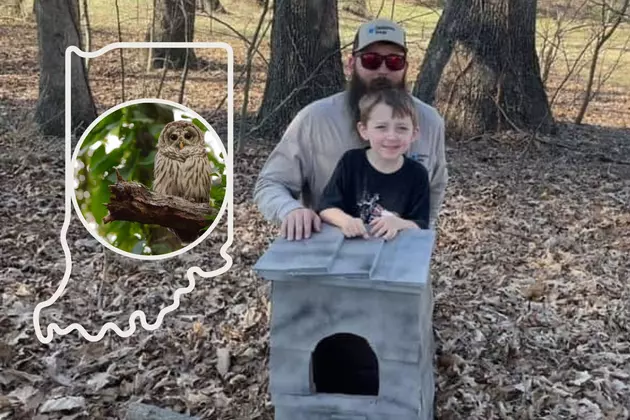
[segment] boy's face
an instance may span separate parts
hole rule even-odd
[[[403,118],[394,118],[392,108],[385,104],[377,104],[373,109],[367,124],[358,123],[358,130],[362,138],[370,143],[371,148],[380,156],[384,159],[389,160],[397,159],[407,151],[414,138],[417,133],[417,129],[414,129],[411,117],[407,116]]]

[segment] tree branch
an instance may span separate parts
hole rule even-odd
[[[266,15],[268,10],[269,0],[265,0],[263,8],[254,36],[247,53],[247,62],[246,66],[247,72],[244,91],[244,96],[239,127],[237,142],[237,152],[242,151],[243,141],[243,134],[249,98],[249,94],[251,78],[251,74],[252,62],[258,38]]]
[[[213,20],[225,26],[232,32],[240,39],[247,44],[248,47],[251,48],[253,43],[256,43],[251,41],[244,35],[228,23],[204,11],[201,15],[204,15]],[[266,66],[270,65],[265,57],[260,51],[258,47],[254,47],[255,52],[262,60]]]
[[[121,74],[121,84],[122,102],[125,102],[125,74],[124,59],[123,50],[124,49],[120,48],[120,52]],[[120,17],[120,12],[118,2],[118,0],[115,0],[115,6],[117,19],[118,41],[122,43],[122,37]]]
[[[189,68],[189,57],[194,50],[186,49],[186,53],[184,62],[184,66],[180,80],[180,88],[178,101],[180,104],[184,104],[184,98],[186,82]],[[188,21],[185,6],[182,0],[179,4],[182,13],[184,17],[185,35],[186,33],[185,42],[191,42],[192,40],[187,39],[188,33]]]
[[[234,81],[233,88],[236,89],[245,75],[251,68],[251,66],[245,66],[239,75],[238,80]],[[209,121],[213,119],[228,98],[226,93],[213,112],[208,118]],[[259,48],[261,43],[272,23],[272,20],[270,20],[265,28],[262,35],[258,39],[255,48],[257,51]]]
[[[83,0],[83,5],[85,25],[84,40],[85,38],[84,46],[84,50],[90,52],[92,51],[92,46],[91,29],[89,17],[89,12],[87,0]],[[85,60],[86,73],[89,73],[90,63],[89,61],[90,59],[86,57]]]
[[[217,215],[218,211],[206,203],[194,203],[180,197],[157,194],[138,182],[125,181],[117,172],[118,182],[109,186],[111,194],[110,202],[106,206],[109,212],[102,222],[106,224],[115,221],[126,221],[157,225],[171,229],[185,242],[191,242],[198,238]]]

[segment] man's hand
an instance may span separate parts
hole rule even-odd
[[[289,213],[282,223],[281,228],[281,236],[291,241],[294,240],[309,239],[313,230],[317,232],[321,231],[321,219],[312,209],[300,208],[294,210]]]

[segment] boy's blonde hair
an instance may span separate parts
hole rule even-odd
[[[393,117],[398,118],[403,118],[408,116],[411,118],[414,129],[418,128],[419,122],[416,108],[412,97],[405,89],[399,88],[389,88],[365,94],[360,100],[358,104],[360,115],[360,122],[366,125],[373,109],[378,104],[385,104],[391,107],[393,111]]]

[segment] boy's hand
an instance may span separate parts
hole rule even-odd
[[[342,224],[341,229],[343,233],[346,237],[354,237],[361,236],[366,239],[370,237],[365,226],[363,222],[360,218],[356,218],[348,217],[344,223]]]
[[[371,230],[372,234],[376,237],[382,237],[388,241],[393,239],[397,234],[399,230],[404,229],[407,225],[404,220],[396,216],[382,216],[373,219],[370,223]]]

